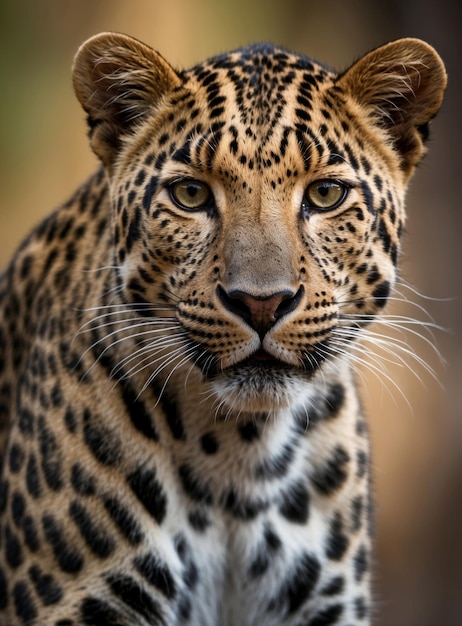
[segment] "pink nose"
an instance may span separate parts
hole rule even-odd
[[[221,287],[218,287],[218,294],[222,302],[227,309],[233,313],[239,316],[252,328],[259,334],[261,338],[269,331],[280,318],[296,309],[303,295],[303,289],[301,286],[295,294],[292,290],[286,290],[266,296],[253,295],[243,291],[235,290],[227,292]]]

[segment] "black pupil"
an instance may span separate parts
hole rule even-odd
[[[186,189],[187,189],[187,192],[190,197],[193,198],[199,193],[200,189],[199,185],[189,184]]]
[[[322,197],[326,197],[328,194],[330,190],[330,186],[326,185],[322,185],[324,186],[320,186],[318,189],[319,192]]]

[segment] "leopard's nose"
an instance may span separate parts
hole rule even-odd
[[[280,318],[296,309],[302,298],[303,294],[303,288],[302,286],[295,292],[289,289],[280,291],[269,295],[255,295],[239,290],[232,290],[228,292],[220,285],[217,290],[219,298],[225,307],[231,312],[240,317],[253,329],[258,333],[261,339],[275,324]]]

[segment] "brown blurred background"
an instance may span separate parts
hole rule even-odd
[[[436,343],[447,365],[443,365],[424,342],[408,335],[409,347],[436,369],[437,382],[409,358],[409,367],[388,367],[388,372],[397,382],[402,395],[389,383],[380,383],[375,376],[365,375],[365,396],[371,419],[374,453],[375,488],[377,497],[376,608],[378,626],[462,626],[462,607],[462,222],[458,194],[462,181],[460,120],[462,91],[460,65],[462,30],[461,3],[449,0],[221,0],[0,0],[0,268],[4,265],[22,238],[40,218],[67,198],[97,165],[87,145],[84,116],[71,91],[70,67],[76,47],[89,36],[106,29],[127,32],[159,49],[176,66],[188,66],[213,54],[257,40],[273,41],[342,69],[362,53],[386,41],[403,36],[419,36],[435,46],[447,64],[450,80],[446,103],[434,124],[430,153],[418,171],[408,197],[409,220],[402,265],[402,277],[431,299],[424,299],[402,289],[402,294],[423,306],[448,332],[436,332]],[[398,302],[390,312],[426,318],[416,307]]]

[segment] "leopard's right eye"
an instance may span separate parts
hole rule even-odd
[[[213,195],[209,187],[203,182],[193,179],[185,179],[172,183],[169,187],[170,196],[175,204],[180,208],[189,211],[208,210],[213,207]]]

